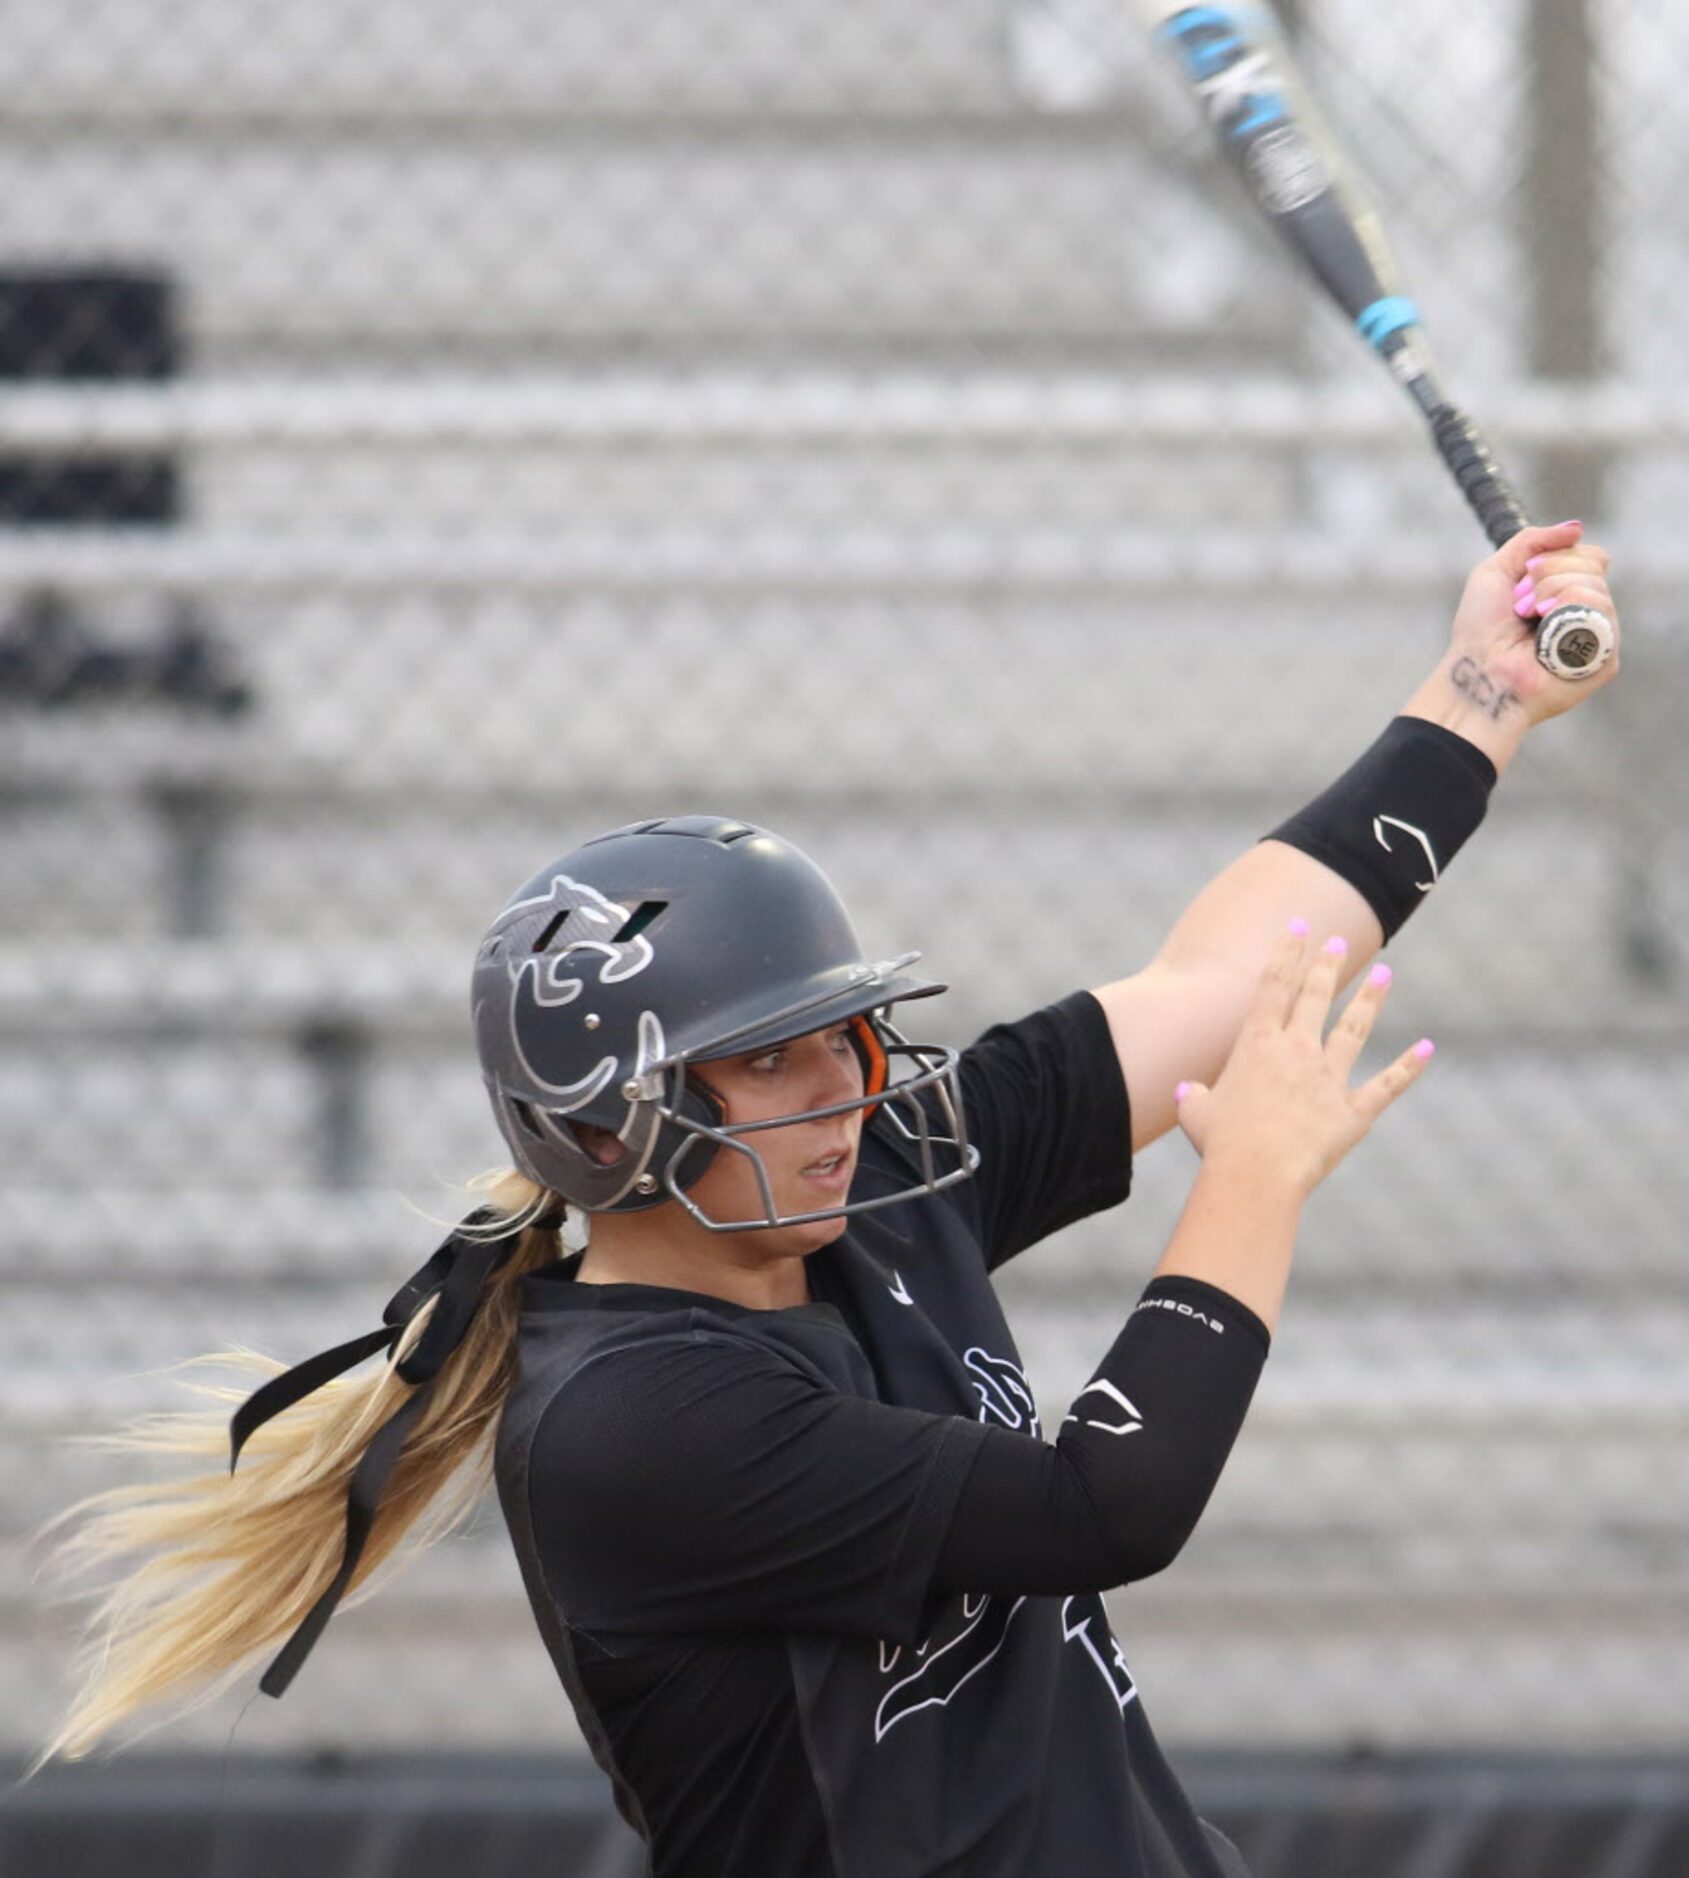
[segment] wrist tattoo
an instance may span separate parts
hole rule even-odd
[[[1470,655],[1464,655],[1453,665],[1450,675],[1452,684],[1493,720],[1498,721],[1510,710],[1522,702],[1517,693],[1490,677]]]

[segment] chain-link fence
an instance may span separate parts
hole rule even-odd
[[[1436,658],[1477,535],[1398,396],[1253,225],[1174,78],[1114,0],[784,1],[235,8],[205,0],[5,1],[0,234],[0,1250],[7,1282],[0,1420],[12,1578],[0,1644],[7,1736],[29,1746],[68,1697],[69,1622],[43,1615],[26,1534],[46,1514],[124,1472],[58,1439],[182,1397],[148,1371],[230,1340],[291,1360],[363,1330],[464,1198],[449,1186],[500,1157],[466,1029],[467,967],[483,923],[532,868],[589,832],[654,813],[721,809],[794,836],[830,870],[875,949],[917,946],[955,989],[933,1024],[959,1042],[993,1018],[1141,967],[1192,893],[1366,744]],[[1689,243],[1672,211],[1689,168],[1689,20],[1637,0],[1499,0],[1483,7],[1303,0],[1296,23],[1315,88],[1370,172],[1445,365],[1544,510],[1583,514],[1617,552],[1628,666],[1620,686],[1532,739],[1444,890],[1402,937],[1386,1050],[1429,1030],[1442,1047],[1431,1077],[1318,1196],[1257,1408],[1203,1526],[1173,1572],[1116,1600],[1115,1622],[1160,1729],[1174,1742],[1675,1747],[1689,1739],[1689,1345],[1684,668],[1675,602],[1689,438],[1671,356]],[[289,1700],[246,1715],[240,1742],[567,1742],[573,1732],[492,1505],[478,1528],[337,1622]],[[1040,1394],[1064,1406],[1156,1260],[1195,1164],[1178,1140],[1144,1156],[1131,1205],[1035,1251],[1003,1283]],[[244,1694],[183,1723],[173,1739],[222,1742]]]

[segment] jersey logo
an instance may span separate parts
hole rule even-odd
[[[1013,1430],[1025,1430],[1037,1438],[1042,1432],[1032,1391],[1022,1370],[1010,1360],[993,1356],[977,1345],[966,1351],[963,1359],[980,1400],[979,1421],[994,1421]]]
[[[1424,831],[1395,817],[1387,816],[1375,816],[1373,823],[1373,831],[1376,839],[1387,853],[1395,853],[1392,844],[1383,831],[1383,825],[1393,826],[1414,837],[1423,849],[1431,874],[1431,880],[1415,882],[1417,890],[1423,893],[1429,892],[1439,879],[1438,863],[1430,842]]]
[[[912,1307],[914,1301],[899,1273],[894,1267],[893,1277],[896,1282],[888,1287],[893,1298],[901,1304]]]
[[[1135,1683],[1120,1645],[1110,1630],[1098,1596],[1094,1593],[1082,1596],[1070,1596],[1063,1603],[1061,1618],[1064,1642],[1079,1642],[1108,1686],[1118,1708],[1123,1711],[1137,1695]]]
[[[1070,1412],[1063,1423],[1083,1420],[1084,1425],[1117,1435],[1141,1431],[1145,1424],[1141,1413],[1125,1395],[1107,1379],[1100,1379],[1087,1386],[1074,1401],[1074,1410],[1088,1395],[1101,1394],[1110,1399],[1122,1413],[1117,1420],[1101,1420],[1079,1417],[1076,1412]]]
[[[1001,1651],[1013,1619],[1027,1601],[1023,1595],[1011,1604],[988,1595],[964,1596],[948,1609],[936,1630],[913,1651],[914,1667],[887,1690],[875,1712],[875,1741],[882,1741],[892,1728],[915,1713],[934,1706],[947,1706],[963,1687]],[[903,1647],[880,1643],[880,1668],[883,1674],[894,1673],[906,1657]],[[949,1636],[944,1631],[959,1624]]]

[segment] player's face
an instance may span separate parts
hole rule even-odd
[[[758,1054],[735,1056],[700,1065],[693,1073],[722,1101],[729,1124],[768,1120],[859,1098],[865,1090],[864,1072],[847,1023],[810,1033]],[[864,1110],[762,1130],[738,1138],[757,1151],[766,1169],[777,1212],[782,1216],[826,1210],[844,1204],[854,1174]],[[766,1208],[749,1157],[730,1149],[718,1149],[710,1166],[688,1193],[710,1219],[759,1219]],[[838,1237],[847,1223],[842,1217],[801,1227],[763,1229],[763,1234],[781,1233],[783,1249],[812,1250]]]

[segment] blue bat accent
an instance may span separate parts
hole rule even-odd
[[[1193,82],[1201,84],[1227,71],[1250,46],[1238,32],[1231,16],[1222,9],[1206,6],[1189,7],[1158,29],[1159,36],[1170,42]],[[1248,92],[1246,110],[1236,122],[1224,126],[1225,135],[1235,140],[1287,119],[1288,114],[1281,98],[1273,91]]]
[[[1197,43],[1187,43],[1187,35],[1193,30],[1188,25],[1161,29],[1172,41],[1192,80],[1205,80],[1224,70],[1244,47],[1244,41],[1230,35]]]
[[[1251,94],[1250,108],[1247,114],[1230,127],[1227,134],[1233,138],[1239,138],[1270,125],[1285,121],[1288,115],[1281,98],[1273,93]]]
[[[1231,18],[1221,10],[1210,7],[1193,7],[1183,11],[1157,29],[1157,35],[1169,42],[1193,79],[1206,79],[1226,66],[1246,42],[1237,35]],[[1197,36],[1209,30],[1217,31],[1220,37],[1197,43]]]
[[[1371,303],[1356,316],[1355,325],[1363,337],[1376,348],[1381,349],[1385,340],[1402,329],[1422,323],[1420,311],[1412,300],[1401,296],[1386,296]]]
[[[1187,68],[1191,76],[1200,81],[1222,71],[1233,62],[1233,55],[1242,49],[1242,41],[1228,37],[1185,48]]]
[[[1205,27],[1216,27],[1228,32],[1233,30],[1233,17],[1222,8],[1210,6],[1192,6],[1182,10],[1158,30],[1168,36],[1180,36]]]

